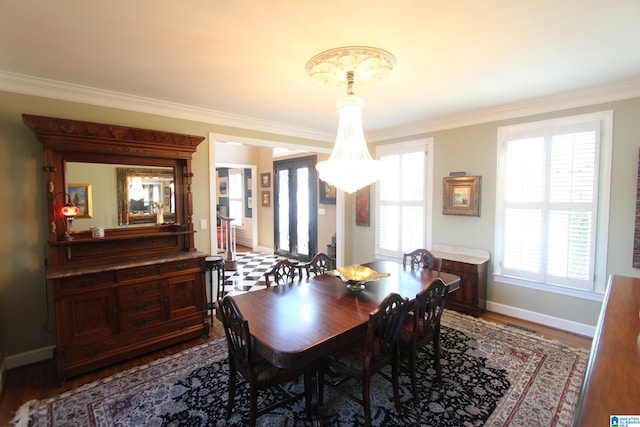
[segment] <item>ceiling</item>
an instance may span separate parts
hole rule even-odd
[[[55,88],[63,99],[66,93],[90,91],[96,103],[101,97],[125,99],[133,110],[144,103],[166,104],[175,110],[189,110],[211,115],[213,122],[245,122],[248,129],[275,126],[318,134],[320,140],[336,134],[337,120],[336,102],[347,90],[324,85],[307,76],[304,66],[311,57],[325,50],[346,45],[375,46],[394,54],[398,65],[390,77],[376,85],[359,88],[356,80],[355,93],[366,101],[363,120],[366,133],[420,125],[439,118],[461,114],[640,78],[640,2],[636,0],[538,0],[534,1],[488,0],[315,1],[195,0],[116,0],[102,1],[0,0],[0,89],[11,90],[11,86]]]

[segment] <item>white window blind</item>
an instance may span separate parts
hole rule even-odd
[[[500,275],[548,285],[594,291],[596,260],[600,160],[603,121],[588,115],[499,129],[496,225],[496,246],[497,270]]]
[[[426,193],[425,189],[426,159],[426,149],[424,144],[418,145],[414,145],[393,150],[383,150],[380,159],[383,164],[384,174],[379,183],[378,191],[377,240],[377,250],[379,254],[395,258],[399,258],[406,252],[425,247],[425,207]]]

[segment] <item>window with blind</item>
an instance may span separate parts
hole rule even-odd
[[[604,224],[603,233],[609,218],[603,221],[602,215],[608,217],[608,208],[601,209],[608,201],[608,179],[603,178],[602,173],[609,171],[611,141],[604,130],[610,129],[611,114],[600,113],[499,128],[498,133],[498,161],[496,225],[496,272],[501,276],[551,286],[577,289],[587,291],[599,291],[603,287],[595,282],[607,264],[597,264],[597,251],[606,248],[606,243],[598,241],[599,224]]]
[[[431,168],[427,166],[428,160],[428,149],[430,140],[378,148],[377,153],[385,171],[378,184],[376,226],[377,251],[378,255],[399,259],[403,253],[419,248],[426,248],[431,213],[427,208],[426,201],[431,190],[428,185]]]

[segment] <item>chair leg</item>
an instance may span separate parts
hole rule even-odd
[[[363,381],[362,390],[363,388],[363,401],[362,399],[364,413],[365,423],[365,427],[371,427],[371,415],[370,392],[370,375],[365,375],[362,381]]]
[[[442,372],[440,358],[441,353],[440,332],[438,328],[434,334],[434,340],[433,338],[434,348],[434,363],[436,371],[437,376],[437,380],[440,384],[442,381]]]
[[[257,406],[258,394],[257,386],[254,384],[250,384],[250,427],[255,427],[257,422],[258,412]]]
[[[311,419],[313,415],[312,406],[313,394],[314,382],[313,377],[315,374],[312,370],[308,370],[310,371],[305,372],[304,377],[305,399],[307,415]]]

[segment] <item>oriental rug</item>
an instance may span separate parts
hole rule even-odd
[[[402,411],[397,413],[393,404],[391,385],[384,379],[376,375],[372,388],[372,421],[375,426],[571,426],[587,363],[588,351],[569,347],[518,329],[500,326],[451,311],[445,311],[442,321],[442,357],[443,383],[437,384],[431,362],[432,346],[425,347],[420,354],[418,378],[420,391],[418,402],[413,400],[406,361],[402,362],[400,380]],[[222,338],[82,386],[47,399],[25,403],[15,416],[13,423],[18,426],[57,427],[66,426],[243,426],[248,424],[248,387],[240,387],[237,393],[234,413],[228,420],[225,416],[227,397],[228,370],[226,341]],[[320,409],[323,425],[334,426],[363,426],[363,408],[330,388],[325,387],[325,402]],[[303,399],[258,418],[258,426],[310,426]],[[259,407],[283,396],[280,390],[261,392]],[[302,392],[302,383],[289,385],[289,392]],[[360,393],[360,383],[348,383],[354,393]]]

